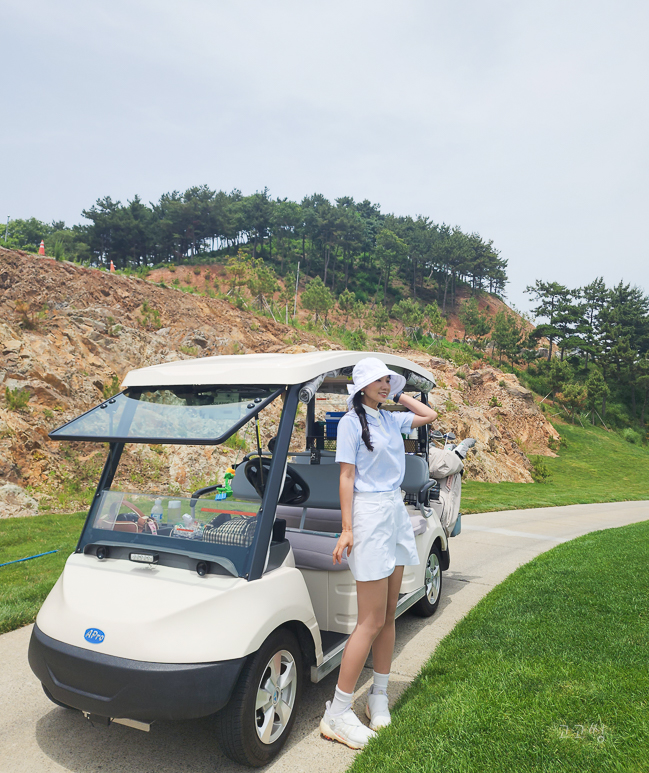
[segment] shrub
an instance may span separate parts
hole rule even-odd
[[[606,414],[602,418],[607,426],[610,427],[622,428],[629,425],[631,419],[629,411],[624,404],[611,402],[607,405]],[[601,415],[601,409],[599,406],[598,409]]]
[[[640,433],[633,429],[628,427],[623,430],[621,434],[624,440],[632,444],[640,445],[642,442],[642,437]]]
[[[34,312],[30,307],[30,304],[22,300],[18,300],[15,304],[16,311],[20,318],[19,323],[21,327],[30,330],[35,330],[38,325],[38,321]]]
[[[141,307],[141,315],[139,320],[143,327],[148,328],[150,327],[156,330],[163,326],[162,325],[159,310],[151,307],[145,299]]]
[[[117,376],[113,374],[110,383],[103,386],[102,391],[105,401],[119,392],[120,390],[120,384],[119,380]]]
[[[490,407],[501,407],[501,404],[496,395],[492,395],[488,403]]]
[[[62,261],[65,259],[64,254],[64,248],[62,242],[59,240],[55,240],[53,248],[53,256],[56,261]]]
[[[535,483],[545,483],[550,479],[551,475],[550,471],[544,460],[540,456],[530,460],[532,464],[532,468],[531,475]]]
[[[361,350],[365,349],[367,341],[367,335],[363,329],[357,329],[347,335],[346,340],[348,343],[350,349],[355,350]]]
[[[113,337],[117,337],[122,329],[122,325],[118,324],[112,316],[108,316],[106,322],[106,332],[108,336]]]
[[[28,404],[30,397],[30,393],[26,390],[16,388],[12,390],[8,387],[5,388],[5,397],[9,410],[16,411],[24,409]]]
[[[231,449],[239,451],[240,450],[247,450],[247,444],[244,437],[240,437],[238,433],[235,433],[232,435],[223,442],[223,445]]]
[[[463,350],[458,348],[452,352],[452,359],[455,364],[459,367],[469,365],[473,362],[474,358],[474,353]]]

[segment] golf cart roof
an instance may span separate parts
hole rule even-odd
[[[361,359],[370,356],[380,359],[390,367],[408,370],[435,384],[434,375],[408,359],[387,353],[350,351],[317,351],[306,353],[292,354],[270,353],[239,355],[224,355],[165,363],[130,371],[123,381],[122,388],[174,386],[231,385],[257,385],[261,384],[286,385],[302,384],[327,372],[353,366]]]

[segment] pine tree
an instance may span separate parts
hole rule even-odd
[[[347,325],[348,319],[356,300],[355,293],[345,289],[340,295],[338,299],[338,307],[345,315],[345,319],[344,324]]]
[[[330,290],[324,284],[321,277],[317,276],[309,282],[300,299],[302,307],[315,313],[315,322],[317,323],[321,315],[326,316],[334,303],[334,299]]]
[[[434,302],[427,305],[424,310],[424,315],[428,325],[429,331],[434,335],[442,337],[446,335],[447,329],[447,324],[436,302]]]

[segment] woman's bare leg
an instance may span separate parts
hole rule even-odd
[[[404,566],[396,566],[394,572],[388,579],[387,603],[384,626],[375,638],[372,645],[372,658],[374,671],[381,674],[386,674],[390,672],[395,640],[395,613],[404,570]]]
[[[382,631],[386,622],[386,610],[388,603],[388,591],[390,578],[384,578],[380,580],[356,583],[357,593],[358,613],[357,624],[350,637],[345,648],[340,668],[338,683],[339,689],[347,693],[353,693],[357,682],[373,643],[378,634]]]

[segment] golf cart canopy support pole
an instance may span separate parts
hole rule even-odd
[[[281,416],[276,443],[273,452],[272,461],[258,517],[259,522],[253,549],[248,577],[249,581],[261,578],[264,569],[274,521],[275,513],[271,515],[266,510],[271,506],[275,510],[283,482],[285,465],[283,461],[287,459],[298,403],[298,397],[301,385],[294,385],[289,388]]]
[[[89,523],[93,521],[103,491],[110,488],[120,459],[124,448],[125,442],[118,442],[109,444],[109,453],[107,458],[92,502],[78,542],[75,551],[78,553],[83,552],[82,542]]]

